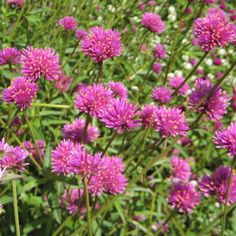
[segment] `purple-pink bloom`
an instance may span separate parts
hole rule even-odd
[[[155,129],[156,127],[157,129],[157,125],[158,121],[156,110],[157,112],[157,107],[153,105],[147,104],[149,105],[145,105],[142,109],[139,115],[141,122],[144,127],[151,127]]]
[[[183,159],[176,157],[172,157],[170,161],[172,166],[172,175],[171,173],[172,178],[176,181],[188,181],[191,175],[191,168],[188,162],[184,159]]]
[[[82,140],[83,136],[83,133],[86,121],[83,119],[77,118],[70,124],[68,124],[64,125],[63,131],[63,135],[65,139],[70,139],[71,141],[81,143],[82,141],[85,143],[93,142],[94,141],[99,137],[100,133],[98,128],[90,124],[88,125],[85,137],[84,136],[84,140]]]
[[[20,59],[21,51],[15,48],[5,48],[1,50],[0,51],[0,65],[13,64],[18,64],[20,63]]]
[[[68,90],[69,87],[73,80],[73,78],[66,75],[67,74],[62,73],[60,74],[59,75],[59,76],[55,84],[55,86],[59,91],[64,92],[67,90]]]
[[[25,1],[26,0],[7,0],[7,3],[10,5],[14,6],[15,5],[19,7],[22,7],[24,5]]]
[[[82,40],[81,45],[81,49],[86,55],[90,57],[96,62],[102,62],[107,59],[110,58],[120,55],[122,50],[122,46],[120,34],[118,31],[110,29],[109,30],[105,30],[104,28],[96,26],[97,27],[92,27],[89,32]]]
[[[24,77],[18,77],[12,81],[10,86],[3,91],[3,100],[7,103],[14,103],[18,106],[19,106],[21,110],[25,109],[25,108],[30,106],[33,101],[36,97],[37,92],[39,88],[36,83],[32,82],[28,80]]]
[[[154,56],[159,59],[164,59],[166,55],[166,53],[165,48],[163,44],[158,43],[155,48],[154,51]]]
[[[177,182],[172,185],[172,187],[168,201],[172,206],[180,212],[183,213],[192,213],[194,208],[200,203],[200,193],[195,190],[194,186],[189,183],[179,182]]]
[[[171,94],[172,94],[171,90],[164,86],[160,86],[162,87],[155,87],[152,91],[152,99],[155,101],[163,103],[167,103],[170,102],[171,98]]]
[[[159,63],[154,63],[152,67],[153,71],[158,74],[161,74],[162,70],[162,65]]]
[[[124,98],[128,98],[128,90],[124,85],[123,83],[119,82],[114,82],[112,81],[108,83],[108,86],[112,91],[115,97]]]
[[[125,99],[114,99],[113,102],[106,106],[106,107],[102,108],[99,114],[99,118],[101,122],[105,123],[106,127],[110,128],[115,129],[116,132],[121,133],[137,126],[137,122],[139,122],[134,118],[137,116],[137,112],[138,108],[133,104],[129,103],[129,101]]]
[[[37,140],[37,146],[36,148],[36,144],[35,144],[30,141],[25,141],[23,142],[23,146],[33,157],[36,161],[40,162],[40,157],[41,155],[42,161],[44,158],[46,148],[46,144],[45,144],[44,140]],[[39,155],[40,153],[40,156]]]
[[[157,33],[157,34],[161,34],[165,29],[165,23],[164,23],[159,15],[154,13],[146,12],[143,16],[141,21],[142,25],[151,31]]]
[[[112,91],[107,88],[106,88],[101,84],[92,84],[94,85],[82,86],[79,90],[79,92],[75,100],[75,107],[79,109],[81,111],[87,113],[89,113],[91,116],[98,117],[100,110],[112,102],[113,98],[113,96]]]
[[[170,86],[174,89],[176,89],[184,82],[184,78],[181,76],[175,76],[169,79]],[[186,95],[184,94],[188,93],[189,89],[189,85],[186,83],[185,82],[179,90],[178,93],[180,95]]]
[[[234,122],[228,127],[224,129],[218,131],[217,130],[215,134],[214,141],[215,143],[217,148],[222,148],[227,149],[229,155],[232,156],[236,155],[236,122]]]
[[[74,30],[77,26],[77,21],[74,17],[68,16],[67,16],[63,17],[63,18],[59,20],[59,24],[66,30]]]
[[[87,34],[87,32],[85,30],[81,29],[77,29],[75,32],[75,36],[78,40],[82,40]]]
[[[217,0],[203,0],[204,2],[205,3],[209,5],[217,2]]]
[[[178,108],[173,107],[167,108],[164,106],[162,106],[157,109],[157,115],[158,119],[157,126],[157,130],[162,134],[164,138],[166,138],[170,136],[174,136],[174,137],[178,135],[184,136],[188,130],[189,128],[184,116],[183,112]]]
[[[225,91],[223,91],[219,88],[216,88],[211,94],[211,95],[199,108],[198,106],[197,112],[205,112],[208,118],[214,121],[220,120],[227,111],[228,103],[230,99],[227,95]],[[195,83],[195,88],[189,98],[189,107],[191,108],[195,108],[206,95],[213,89],[213,86],[210,81],[211,80],[198,78]]]
[[[59,55],[55,53],[53,49],[49,48],[40,48],[27,47],[27,48],[22,50],[21,58],[20,58],[22,66],[22,70],[21,71],[22,73],[27,79],[32,80],[36,80],[41,76],[50,81],[56,80],[58,79],[61,72],[60,66]]]

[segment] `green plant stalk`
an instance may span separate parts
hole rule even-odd
[[[69,105],[64,105],[54,104],[40,103],[33,103],[30,105],[37,107],[41,107],[54,108],[65,109],[69,109],[72,107]]]
[[[226,223],[227,211],[228,203],[230,192],[230,187],[232,183],[232,179],[234,170],[234,166],[236,162],[236,156],[234,156],[231,164],[231,169],[229,178],[228,182],[228,186],[227,189],[225,202],[224,207],[224,209],[221,228],[221,236],[224,236],[225,227]]]
[[[87,114],[85,126],[84,126],[82,134],[82,143],[85,143],[86,139],[87,129],[88,129],[89,121],[90,119],[89,114]]]
[[[98,64],[99,69],[98,67],[98,74],[96,79],[96,83],[99,83],[100,78],[103,76],[103,64],[104,63],[100,62]]]
[[[16,184],[16,180],[13,180],[12,182],[12,186],[13,200],[14,214],[15,220],[16,236],[20,236],[20,226],[19,221],[18,208],[17,195]]]
[[[101,158],[104,156],[109,147],[112,143],[117,135],[117,132],[115,132],[112,136],[108,143],[107,144],[107,145],[102,153]]]

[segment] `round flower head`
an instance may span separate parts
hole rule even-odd
[[[154,51],[154,56],[159,59],[161,59],[165,58],[166,54],[165,48],[163,44],[162,46],[162,44],[158,43],[155,48]]]
[[[66,30],[74,30],[77,26],[77,21],[74,17],[68,16],[67,16],[63,17],[63,18],[59,20],[59,24]]]
[[[70,173],[70,162],[69,164],[71,152],[76,149],[80,149],[79,150],[82,148],[81,145],[77,144],[75,144],[72,142],[68,140],[62,140],[58,145],[52,152],[52,171],[56,173],[57,174],[61,174],[66,175]]]
[[[98,117],[101,108],[110,104],[113,99],[112,95],[112,91],[106,88],[101,84],[92,84],[94,85],[83,86],[79,89],[79,93],[76,97],[75,104],[76,108],[83,112],[88,113],[92,116]]]
[[[20,50],[19,50],[15,48],[6,48],[1,50],[0,51],[0,65],[11,64],[19,64],[20,62],[20,57],[21,53]]]
[[[87,32],[86,31],[82,29],[78,29],[77,31],[76,29],[75,36],[78,40],[82,40],[87,34]]]
[[[214,183],[211,176],[205,175],[201,180],[199,183],[199,188],[202,194],[207,197],[214,194],[215,192],[215,188]]]
[[[180,109],[175,107],[169,108],[163,107],[159,107],[157,110],[158,123],[157,124],[157,130],[162,134],[164,138],[166,138],[170,136],[174,136],[180,135],[184,136],[188,130],[189,128],[184,116],[184,115]]]
[[[122,98],[128,98],[128,91],[126,87],[125,87],[123,83],[119,82],[110,82],[109,81],[108,86],[112,91],[114,95],[114,96]]]
[[[28,80],[24,77],[17,77],[11,84],[8,88],[4,89],[3,94],[3,100],[8,103],[14,103],[18,106],[19,106],[21,110],[25,109],[25,108],[30,106],[33,100],[35,99],[36,95],[37,92],[39,88],[38,87],[35,83]]]
[[[222,148],[227,149],[229,155],[232,156],[236,155],[236,122],[234,122],[228,127],[219,131],[216,131],[214,139],[215,145],[216,143],[217,148]]]
[[[170,78],[169,82],[171,87],[174,89],[176,89],[184,82],[184,78],[181,76],[176,76],[171,78]],[[189,90],[189,85],[186,83],[185,82],[179,90],[178,93],[180,95],[185,95]]]
[[[109,30],[105,30],[104,28],[96,26],[97,27],[92,27],[89,32],[82,40],[81,45],[81,49],[86,55],[90,57],[96,62],[102,62],[107,59],[110,58],[120,55],[122,50],[122,46],[120,34],[118,31],[110,29]]]
[[[22,74],[30,80],[36,80],[41,76],[50,81],[56,80],[58,79],[61,72],[60,73],[60,68],[59,55],[54,53],[53,49],[49,48],[37,48],[27,47],[27,49],[22,50],[21,58],[22,70],[21,69]]]
[[[152,67],[153,71],[158,74],[161,74],[162,70],[162,65],[159,63],[154,63]]]
[[[55,86],[59,91],[64,92],[67,90],[68,90],[69,87],[73,80],[73,78],[68,76],[63,73],[61,73],[58,78],[55,84]]]
[[[89,184],[89,191],[94,195],[101,195],[102,192],[107,192],[112,194],[116,194],[123,193],[127,185],[127,180],[125,176],[122,172],[124,171],[124,165],[121,159],[117,157],[113,156],[113,157],[104,156],[99,163],[98,170],[96,174],[91,177]]]
[[[41,158],[44,159],[45,150],[46,146],[45,142],[42,140],[38,140],[37,142],[38,150],[37,148],[35,144],[34,144],[30,141],[24,141],[23,143],[23,147],[34,157],[35,161],[36,159],[39,163],[40,159],[39,154],[40,153]],[[39,150],[39,153],[38,151]]]
[[[146,12],[143,16],[141,21],[142,25],[151,31],[157,33],[157,34],[161,34],[165,29],[165,24],[162,20],[160,16],[157,14],[152,13],[148,12]]]
[[[226,108],[228,107],[228,103],[230,99],[226,94],[227,93],[218,88],[216,88],[209,98],[197,109],[197,112],[201,112],[204,111],[209,119],[213,120],[214,121],[220,120],[222,117],[226,112]],[[212,90],[213,86],[209,80],[208,79],[204,80],[200,78],[198,78],[195,83],[195,89],[192,93],[189,98],[189,108],[193,108],[199,104],[202,98]]]
[[[10,5],[14,6],[15,5],[19,7],[22,7],[24,5],[25,1],[26,0],[7,0],[7,3]]]
[[[156,127],[157,129],[157,125],[158,121],[156,110],[157,112],[157,107],[153,105],[145,105],[142,109],[139,116],[142,124],[145,127],[151,127],[155,129]]]
[[[152,99],[155,101],[163,103],[167,103],[170,102],[171,98],[171,94],[172,94],[171,90],[164,86],[160,87],[155,87],[152,91]]]
[[[124,99],[114,99],[112,103],[107,106],[103,108],[99,114],[99,117],[100,121],[105,123],[106,127],[115,129],[118,133],[122,133],[124,131],[128,131],[126,130],[131,129],[137,126],[137,120],[135,120],[135,116],[137,115],[137,107],[126,100]]]
[[[225,46],[234,41],[236,37],[236,33],[235,26],[233,23],[229,22],[225,13],[221,10],[217,8],[213,9],[209,9],[208,14],[206,17],[196,19],[193,26],[193,32],[194,36],[198,39],[198,42],[201,47],[203,51],[209,51],[216,47]]]
[[[177,182],[172,185],[172,187],[168,201],[172,206],[180,212],[183,213],[192,213],[194,208],[200,203],[200,194],[195,190],[194,186],[189,183]]]
[[[179,157],[172,157],[170,161],[172,166],[172,177],[174,180],[181,181],[188,181],[191,175],[191,170],[190,166],[186,160],[178,158]]]
[[[70,124],[66,124],[63,129],[63,135],[65,139],[69,139],[74,142],[78,142],[78,143],[82,142],[83,133],[86,121],[82,119],[77,118]],[[99,136],[100,133],[99,132],[98,128],[89,124],[87,128],[87,130],[86,135],[83,141],[85,143],[92,142],[96,140]]]

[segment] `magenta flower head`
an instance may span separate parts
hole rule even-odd
[[[164,45],[163,45],[159,43],[158,43],[155,48],[154,51],[154,56],[159,59],[164,59],[166,55],[166,53]]]
[[[184,82],[184,78],[181,76],[173,76],[175,77],[170,78],[169,82],[171,87],[174,89],[176,89]],[[184,95],[188,93],[189,89],[189,85],[186,83],[184,83],[182,87],[179,89],[178,94],[180,95]]]
[[[37,148],[35,144],[34,144],[30,141],[25,141],[23,142],[23,146],[33,157],[36,161],[40,162],[40,160],[39,153],[40,153],[41,158],[44,159],[45,152],[46,148],[46,144],[45,144],[44,140],[37,140],[37,142],[38,150]],[[39,149],[39,152],[38,151]]]
[[[155,101],[162,103],[166,103],[170,102],[171,98],[171,94],[172,94],[171,90],[164,86],[160,87],[155,87],[152,91],[152,99]]]
[[[161,74],[162,70],[162,65],[159,63],[154,63],[152,67],[153,71],[158,74]]]
[[[53,49],[49,48],[39,48],[27,47],[27,49],[23,49],[22,52],[21,57],[22,71],[21,69],[22,74],[30,80],[36,80],[41,76],[50,81],[56,80],[58,79],[61,72],[59,59],[59,55],[54,53]]]
[[[86,37],[84,36],[87,36],[87,32],[86,31],[82,29],[79,29],[75,31],[75,35],[76,39],[81,40]]]
[[[107,88],[106,88],[101,84],[92,84],[94,85],[82,86],[80,88],[75,100],[75,107],[79,109],[82,112],[88,113],[92,116],[97,117],[101,109],[111,103],[113,99],[113,96],[112,91]]]
[[[150,104],[146,105],[142,108],[142,109],[139,116],[142,124],[145,127],[151,127],[155,129],[157,128],[158,119],[157,114],[157,107],[153,105],[148,105]]]
[[[63,18],[59,20],[59,24],[66,30],[74,30],[77,26],[77,21],[74,17],[68,16],[67,16],[63,17]]]
[[[26,0],[7,0],[7,2],[9,5],[21,7],[24,5],[25,1]]]
[[[196,19],[193,26],[193,32],[194,36],[198,39],[198,42],[201,47],[203,51],[209,51],[217,47],[225,46],[234,41],[236,37],[235,25],[233,23],[229,22],[225,13],[221,10],[217,8],[212,8],[214,9],[209,9],[208,14],[206,17]]]
[[[227,108],[229,104],[228,103],[230,99],[227,95],[226,92],[222,91],[220,88],[216,88],[212,94],[197,110],[197,112],[201,112],[204,111],[209,119],[210,119],[214,121],[220,120],[225,113]],[[204,80],[205,79],[198,78],[195,83],[195,89],[192,93],[189,98],[189,108],[193,108],[199,104],[201,100],[208,92],[212,90],[213,86],[209,80],[208,79]]]
[[[112,82],[112,81],[108,83],[108,86],[112,91],[115,97],[123,98],[125,98],[123,99],[128,98],[128,90],[124,85],[123,83],[119,82]]]
[[[110,157],[106,156],[104,156],[100,161],[99,163],[98,170],[91,178],[90,182],[89,183],[89,190],[92,195],[101,195],[104,191],[115,195],[116,194],[123,193],[127,185],[127,180],[124,174],[123,175],[124,168],[125,166],[120,158],[115,156]]]
[[[194,186],[189,183],[179,182],[172,184],[172,188],[169,197],[168,202],[176,209],[181,213],[192,213],[194,208],[200,203],[200,193],[195,190]]]
[[[152,13],[148,12],[145,12],[143,16],[141,22],[143,26],[149,30],[158,34],[161,34],[165,29],[165,24],[162,20],[160,16],[157,14]]]
[[[82,141],[85,143],[87,143],[95,141],[99,136],[99,131],[97,127],[93,126],[90,124],[88,125],[86,135],[84,139],[86,140],[82,140],[84,128],[86,123],[84,119],[81,119],[77,118],[70,124],[66,124],[63,129],[63,135],[65,139],[70,139],[71,141],[81,143]]]
[[[105,30],[104,28],[96,26],[97,27],[92,27],[87,35],[82,39],[81,44],[81,49],[86,55],[90,57],[96,62],[102,62],[107,59],[110,58],[120,55],[122,50],[122,46],[120,34],[118,31],[110,29],[109,30]]]
[[[176,157],[172,157],[170,161],[172,166],[172,175],[171,173],[172,178],[176,181],[188,181],[191,175],[191,168],[189,164],[186,160]]]
[[[59,76],[55,84],[55,86],[59,91],[63,92],[67,91],[69,87],[73,80],[73,78],[66,75],[67,74],[62,73],[60,74],[59,75]]]
[[[228,127],[219,131],[216,131],[215,135],[214,140],[215,143],[217,148],[222,148],[227,149],[229,155],[232,156],[236,155],[236,122],[234,122]]]
[[[163,106],[162,106],[157,109],[158,124],[157,122],[157,130],[162,134],[164,138],[166,138],[170,136],[174,136],[174,137],[178,135],[184,136],[188,130],[189,128],[184,116],[183,112],[178,108],[173,107],[169,108],[167,108]]]
[[[129,103],[126,99],[114,99],[112,103],[102,109],[101,110],[99,114],[99,118],[101,122],[105,123],[106,127],[114,129],[116,132],[121,133],[137,126],[138,121],[134,118],[137,116],[137,112],[138,108],[133,104]]]
[[[0,51],[0,65],[13,64],[19,64],[20,62],[20,57],[21,53],[20,50],[19,50],[15,48],[6,48],[1,50]]]
[[[10,86],[3,91],[3,100],[7,103],[14,103],[22,110],[30,106],[36,96],[36,94],[39,88],[35,83],[28,80],[24,77],[18,77],[13,81],[12,81]]]
[[[217,2],[217,0],[203,0],[204,2],[205,3],[209,5]]]

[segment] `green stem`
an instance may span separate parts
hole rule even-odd
[[[89,123],[89,119],[90,120],[89,114],[87,114],[85,126],[84,125],[82,136],[82,141],[81,139],[82,143],[84,143],[86,142],[86,135]]]
[[[107,145],[102,153],[101,157],[103,157],[111,144],[114,140],[117,135],[117,132],[115,132],[109,141]]]
[[[16,184],[16,180],[13,180],[12,183],[13,200],[14,212],[15,222],[16,232],[16,236],[20,236],[20,228],[19,221],[18,208],[17,195]]]
[[[224,206],[224,210],[222,222],[221,235],[222,236],[224,236],[225,227],[226,223],[227,210],[229,197],[230,193],[230,189],[232,181],[233,174],[234,170],[234,166],[236,162],[236,156],[234,156],[232,161],[230,174],[228,182],[228,186],[227,189],[225,202]]]
[[[64,105],[54,104],[40,103],[33,103],[30,105],[37,107],[43,107],[54,108],[65,109],[69,109],[72,107],[69,105]]]
[[[99,81],[103,74],[103,64],[104,63],[100,62],[98,64],[99,69],[98,74],[96,79],[96,83],[99,83]]]

